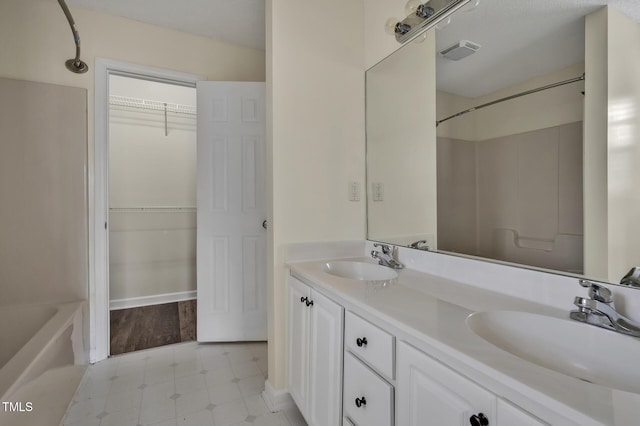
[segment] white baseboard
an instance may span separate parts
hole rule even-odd
[[[160,304],[176,302],[195,299],[197,298],[197,290],[187,291],[147,296],[122,299],[117,299],[109,301],[109,306],[110,310],[114,310],[131,308],[145,306]]]
[[[275,390],[271,385],[268,379],[265,383],[265,389],[262,393],[263,399],[271,412],[275,412],[282,411],[294,406],[295,404],[288,391],[286,390]]]

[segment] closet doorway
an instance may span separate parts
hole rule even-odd
[[[196,339],[196,162],[197,138],[196,87],[111,74],[108,81],[108,147],[109,295],[110,355]]]
[[[110,311],[118,308],[150,306],[197,297],[197,338],[199,342],[265,341],[267,337],[266,241],[265,172],[265,84],[253,82],[223,82],[205,81],[197,75],[98,58],[95,63],[95,137],[92,188],[90,195],[90,247],[90,362],[97,362],[110,356]],[[120,169],[111,154],[110,144],[115,136],[110,117],[115,111],[117,100],[110,95],[135,98],[132,104],[116,106],[122,109],[147,102],[149,111],[139,108],[136,113],[156,114],[153,120],[141,120],[159,135],[147,150],[134,151],[130,143],[121,147],[127,156],[124,161],[133,166],[132,176],[140,178],[144,164],[157,164],[160,142],[182,129],[172,121],[171,104],[192,105],[179,99],[159,98],[156,91],[140,93],[116,91],[115,78],[123,78],[130,86],[159,84],[166,89],[195,88],[197,100],[197,117],[182,120],[195,122],[188,130],[196,134],[195,151],[191,161],[198,161],[194,185],[184,190],[178,204],[165,198],[176,190],[177,180],[169,178],[177,166],[173,162],[157,179],[165,183],[162,188],[146,192],[125,179],[116,184]],[[134,286],[120,292],[112,288],[110,275],[130,282],[135,274],[148,279],[154,271],[165,270],[163,278],[178,270],[153,259],[149,250],[158,250],[167,256],[180,245],[194,247],[186,243],[186,232],[169,248],[151,244],[135,254],[139,268],[127,268],[123,262],[117,267],[110,257],[128,255],[133,249],[116,241],[120,238],[124,243],[135,239],[122,224],[127,214],[140,233],[160,231],[156,238],[169,237],[170,231],[157,223],[163,215],[196,215],[193,204],[187,204],[185,194],[197,192],[196,255],[196,290],[161,288],[155,295],[133,292]],[[123,199],[111,194],[110,187],[119,185],[124,193]],[[134,189],[145,197],[146,205],[133,197]],[[125,251],[116,256],[116,245],[126,247]],[[160,106],[160,111],[151,112],[151,105]],[[157,208],[153,215],[146,207]],[[142,327],[142,335],[152,335]]]

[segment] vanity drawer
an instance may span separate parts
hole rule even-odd
[[[352,313],[347,311],[345,317],[345,345],[347,349],[373,367],[382,375],[390,379],[394,379],[394,336],[393,336],[367,321]]]
[[[344,360],[343,414],[351,419],[356,425],[377,426],[393,426],[393,406],[394,402],[393,387],[352,355],[346,352]]]

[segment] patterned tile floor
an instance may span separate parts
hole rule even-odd
[[[64,426],[137,426],[141,425],[168,426],[306,426],[304,419],[295,408],[283,412],[271,413],[261,397],[267,372],[267,343],[255,343],[198,344],[194,341],[115,356],[89,367],[63,422]]]

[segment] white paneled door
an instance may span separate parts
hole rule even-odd
[[[265,83],[243,82],[197,82],[197,115],[198,123],[197,146],[197,290],[197,341],[238,341],[267,340],[265,229],[266,223],[264,176],[265,150]]]

